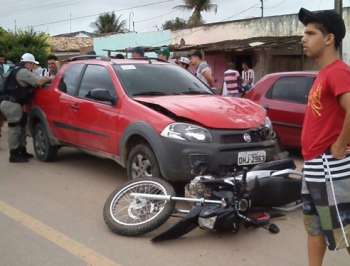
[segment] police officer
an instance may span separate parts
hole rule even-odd
[[[10,151],[10,156],[9,161],[13,163],[26,162],[34,155],[29,154],[26,149],[26,114],[24,111],[24,105],[30,101],[34,88],[41,86],[50,81],[52,79],[45,77],[40,79],[31,72],[36,61],[33,55],[29,53],[26,53],[22,55],[20,64],[14,68],[5,81],[4,88],[5,100],[2,101],[0,105],[0,110],[6,118],[8,123],[8,144]]]

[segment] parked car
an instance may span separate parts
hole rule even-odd
[[[300,148],[301,144],[301,131],[309,92],[318,72],[283,72],[281,73],[277,73],[269,74],[262,78],[245,97],[263,106],[267,111],[268,116],[271,120],[280,144],[284,147],[289,148]]]
[[[145,176],[159,176],[171,181],[185,181],[191,178],[193,168],[204,165],[212,172],[235,166],[251,166],[278,158],[279,150],[270,122],[263,108],[249,100],[227,98],[215,95],[211,90],[190,73],[175,65],[151,59],[145,60],[116,60],[84,59],[65,64],[49,86],[36,91],[29,117],[29,123],[33,139],[36,157],[42,161],[50,161],[54,159],[59,147],[69,145],[99,156],[110,158],[127,168],[127,174],[130,179]]]

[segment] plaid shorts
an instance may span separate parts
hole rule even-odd
[[[305,161],[304,166],[304,175],[302,189],[303,208],[304,218],[304,224],[309,235],[324,235],[329,249],[331,250],[349,247],[350,237],[350,154],[345,159],[339,160],[334,159],[331,154],[325,154],[317,158],[309,161]]]

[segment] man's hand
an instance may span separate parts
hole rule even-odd
[[[346,145],[342,145],[337,142],[335,142],[331,147],[331,153],[334,158],[340,160],[340,159],[344,159],[347,153],[347,147]]]

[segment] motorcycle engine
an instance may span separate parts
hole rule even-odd
[[[211,176],[197,176],[188,184],[185,187],[185,197],[196,198],[210,198],[212,194],[212,193],[211,189],[201,182],[203,180],[208,180],[215,179]]]

